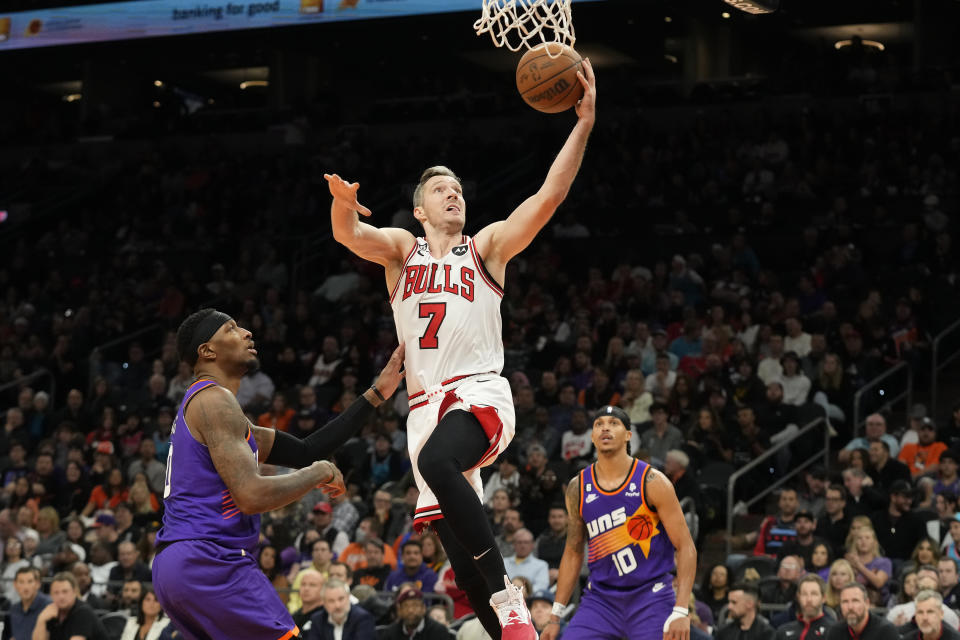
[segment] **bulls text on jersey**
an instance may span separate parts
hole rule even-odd
[[[459,267],[459,274],[450,264],[444,264],[441,275],[438,263],[433,263],[429,265],[409,265],[405,266],[402,300],[407,300],[412,294],[437,293],[444,292],[460,296],[470,302],[474,302],[474,285],[475,273],[473,268],[465,266]]]

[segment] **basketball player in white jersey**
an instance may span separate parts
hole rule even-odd
[[[595,118],[595,77],[589,61],[585,59],[579,78],[585,93],[576,108],[578,119],[537,193],[523,202],[506,219],[488,225],[473,238],[463,235],[466,207],[459,179],[447,167],[430,167],[422,175],[414,194],[414,215],[424,228],[421,239],[401,228],[376,228],[360,221],[358,214],[372,214],[357,201],[358,183],[349,184],[337,175],[325,175],[333,198],[331,216],[334,238],[359,256],[383,266],[400,342],[406,346],[405,367],[411,410],[407,423],[409,453],[420,494],[413,524],[419,529],[430,523],[437,532],[450,559],[458,586],[466,592],[486,631],[496,640],[533,640],[537,637],[521,593],[505,579],[504,565],[482,507],[479,468],[492,463],[514,437],[514,411],[508,382],[500,374],[504,362],[500,310],[506,263],[530,244],[564,199],[578,171]]]

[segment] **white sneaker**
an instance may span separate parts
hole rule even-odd
[[[533,626],[528,609],[520,589],[511,583],[508,578],[504,575],[505,589],[493,594],[490,599],[490,604],[496,613],[500,622],[502,631],[502,640],[538,640],[538,634]]]

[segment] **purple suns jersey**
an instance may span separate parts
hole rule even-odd
[[[201,380],[192,384],[186,392],[176,417],[171,434],[164,488],[164,511],[162,526],[156,537],[156,545],[182,540],[208,540],[225,547],[253,550],[259,541],[260,516],[241,513],[216,469],[206,446],[196,440],[187,427],[184,414],[189,401],[198,393],[217,384],[211,380]],[[257,447],[252,432],[248,430],[247,440],[253,457],[257,458]]]
[[[647,506],[644,492],[646,476],[650,466],[637,459],[621,487],[609,492],[600,488],[594,478],[595,464],[580,471],[580,514],[587,528],[589,580],[591,589],[622,591],[639,587],[655,580],[664,580],[667,587],[671,584],[669,573],[674,569],[674,548],[660,521],[658,514]]]

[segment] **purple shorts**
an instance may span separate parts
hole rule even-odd
[[[562,640],[663,640],[663,623],[671,613],[676,598],[672,585],[672,576],[666,575],[662,580],[652,582],[640,588],[620,592],[590,588],[584,589],[580,603],[571,621],[562,634]]]
[[[171,543],[156,556],[153,566],[153,583],[159,602],[174,625],[187,640],[210,640],[228,638],[232,640],[287,640],[299,636],[299,630],[274,588],[251,555],[243,550],[227,548],[206,540],[187,540]]]

